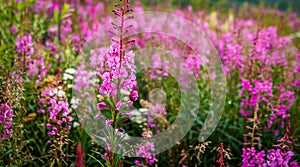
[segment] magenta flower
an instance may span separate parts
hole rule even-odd
[[[97,69],[98,75],[102,81],[99,89],[99,93],[103,95],[107,95],[111,98],[117,98],[118,95],[122,99],[126,99],[125,97],[129,98],[134,101],[138,99],[138,92],[132,90],[137,87],[137,84],[135,74],[134,56],[136,55],[131,51],[126,52],[121,61],[119,50],[119,44],[113,43],[109,50],[105,50],[97,49],[91,51],[92,60],[96,60],[98,65],[100,65]],[[119,110],[124,104],[131,105],[133,101],[127,100],[129,101],[117,101],[116,105],[116,109]],[[98,103],[98,108],[102,109],[108,106],[104,102]],[[127,94],[123,94],[120,92],[132,92]]]
[[[10,106],[9,106],[5,104],[1,103],[0,106],[0,128],[2,127],[0,134],[2,139],[9,138],[11,137],[13,130],[12,131],[13,115],[14,117],[13,111]]]
[[[111,125],[113,121],[108,119],[106,119],[106,126],[110,126]]]
[[[68,102],[65,98],[66,97],[61,97],[59,96],[61,91],[60,87],[56,88],[51,88],[51,87],[46,89],[41,93],[42,99],[48,99],[46,100],[39,100],[43,103],[44,103],[49,106],[47,110],[49,114],[49,120],[50,120],[57,123],[47,123],[46,128],[50,130],[48,133],[49,136],[55,136],[59,134],[57,133],[60,133],[57,128],[58,126],[69,129],[72,127],[68,124],[72,124],[73,119],[69,114],[71,113]]]
[[[252,166],[250,167],[261,166],[263,164],[265,156],[265,151],[263,150],[259,152],[256,151],[255,148],[251,147],[253,148],[244,148],[242,149],[243,153],[242,154],[243,162],[242,167],[247,167]]]
[[[22,36],[24,37],[19,36],[17,37],[16,46],[16,50],[17,54],[21,56],[21,55],[25,55],[29,57],[33,54],[34,50],[33,45],[33,41],[31,35],[27,35],[29,36]]]
[[[267,157],[266,164],[269,166],[291,166],[288,164],[292,163],[290,161],[292,156],[294,156],[294,153],[292,151],[288,151],[285,153],[282,152],[281,149],[275,149],[277,150],[272,149],[268,151],[269,153],[269,155]]]
[[[101,102],[99,103],[98,104],[98,109],[102,110],[103,109],[108,106],[106,104],[105,102]]]
[[[154,145],[154,143],[153,142],[149,142],[144,145],[139,147],[139,149],[137,153],[136,152],[136,156],[141,157],[148,160],[149,164],[152,165],[156,160],[156,155],[155,153],[151,153],[155,150]],[[145,166],[145,164],[137,160],[135,162],[136,165],[141,166]]]
[[[136,91],[132,91],[130,95],[130,98],[134,101],[136,101],[138,98],[138,92]]]

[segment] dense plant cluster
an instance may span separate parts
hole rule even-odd
[[[299,124],[300,98],[300,61],[299,40],[300,20],[295,13],[287,13],[274,9],[267,9],[246,4],[238,11],[229,10],[225,13],[196,11],[190,5],[185,9],[166,9],[173,13],[192,22],[203,30],[218,51],[227,80],[227,97],[222,117],[214,133],[204,142],[197,141],[199,133],[210,107],[211,98],[209,77],[206,63],[210,61],[177,39],[163,34],[165,27],[161,22],[162,18],[154,18],[155,22],[134,22],[133,12],[144,12],[147,8],[162,12],[160,7],[144,7],[137,1],[122,0],[114,4],[108,1],[76,0],[67,1],[33,0],[19,1],[9,0],[0,2],[0,75],[0,166],[39,166],[158,166],[262,166],[266,167],[287,166],[299,166],[300,158]],[[200,109],[192,128],[185,137],[169,150],[159,154],[155,153],[155,144],[151,137],[165,131],[176,119],[180,107],[182,91],[177,82],[187,85],[192,84],[182,78],[177,81],[169,72],[173,68],[178,68],[178,75],[194,76],[200,91]],[[118,21],[110,25],[109,37],[98,37],[105,47],[94,48],[83,55],[85,45],[95,32],[100,33],[115,17]],[[142,137],[143,144],[134,146],[135,154],[130,157],[117,154],[121,144],[129,135]],[[95,141],[95,136],[89,136],[83,128],[87,123],[80,119],[81,115],[92,116],[91,126],[105,135],[106,147],[102,148]],[[146,58],[137,54],[145,55],[149,53],[153,68],[138,71],[139,59]],[[96,101],[91,108],[80,108],[85,101],[93,101],[88,98],[89,93],[81,90],[92,89],[96,92]],[[171,32],[183,31],[184,36],[194,39],[188,27],[179,30],[176,24],[170,23]],[[149,25],[155,27],[156,33],[145,32],[128,37],[127,33],[136,32]],[[171,51],[167,53],[155,53],[145,51],[150,47],[159,47]],[[102,128],[96,126],[101,119],[106,122]],[[181,61],[172,61],[169,54],[175,55]],[[86,59],[90,61],[88,65],[96,70],[91,72],[87,67]],[[199,40],[190,42],[196,44],[203,42]],[[82,92],[75,98],[74,92]]]

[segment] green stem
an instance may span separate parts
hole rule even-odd
[[[258,120],[257,115],[258,109],[258,105],[257,103],[256,108],[254,112],[254,115],[253,124],[251,136],[251,146],[254,147],[254,139],[255,131],[257,124],[257,118]]]
[[[62,3],[62,1],[60,0],[59,3],[60,7],[60,11],[58,13],[58,39],[60,44],[62,44],[61,37],[61,26],[62,22],[61,17]]]

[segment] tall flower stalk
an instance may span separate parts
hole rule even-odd
[[[103,55],[97,55],[102,57],[98,65],[97,74],[101,82],[100,86],[99,91],[100,96],[103,97],[98,104],[98,109],[102,110],[105,109],[109,109],[112,114],[111,118],[105,117],[100,112],[93,118],[96,119],[100,117],[105,119],[106,125],[110,130],[110,135],[107,136],[108,143],[106,149],[105,157],[107,166],[121,166],[124,158],[119,158],[116,153],[121,139],[117,138],[124,133],[124,129],[121,127],[123,122],[126,121],[121,118],[122,113],[120,111],[123,107],[132,105],[134,101],[138,99],[138,93],[135,89],[137,88],[137,84],[135,74],[134,55],[133,51],[127,50],[126,45],[134,41],[124,41],[124,34],[128,31],[129,27],[125,27],[125,20],[128,19],[127,14],[132,11],[129,7],[129,0],[124,0],[122,4],[116,4],[116,9],[112,11],[119,19],[120,22],[118,26],[116,23],[112,23],[114,28],[110,33],[113,33],[119,40],[112,39],[112,43],[110,47],[107,52]],[[90,54],[97,54],[94,49]],[[112,103],[108,103],[109,100]]]
[[[48,116],[46,127],[48,130],[48,135],[50,139],[48,143],[51,149],[50,154],[51,152],[52,158],[52,167],[56,160],[57,166],[61,166],[66,163],[65,159],[67,155],[64,151],[66,145],[68,145],[71,141],[68,136],[71,126],[73,119],[70,114],[71,112],[65,92],[64,84],[60,84],[60,80],[58,76],[58,82],[51,86],[45,88],[41,93],[41,98],[39,99],[39,103],[44,106],[46,106],[46,111],[43,109],[38,110],[39,113],[47,114],[45,115]]]
[[[10,138],[12,135],[12,128],[13,118],[14,114],[13,111],[9,105],[5,102],[6,103],[1,103],[0,106],[0,141],[6,138]],[[5,85],[5,94],[8,95],[10,94],[9,90],[10,78],[10,70],[9,68]],[[9,100],[7,99],[2,99],[6,101]]]

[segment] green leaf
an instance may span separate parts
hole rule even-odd
[[[127,119],[127,116],[123,115],[121,115],[117,117],[116,123],[116,127],[118,127],[120,123],[126,119]]]
[[[112,167],[108,159],[103,157],[102,154],[96,151],[91,151],[101,156],[106,162],[107,167]],[[97,161],[98,163],[98,161],[102,164],[98,159]]]
[[[109,119],[112,119],[111,112],[112,114],[111,110],[110,110],[106,108],[104,109],[102,109],[101,112],[102,115]]]
[[[62,17],[63,16],[69,11],[70,6],[69,5],[65,3],[63,6],[61,13]]]
[[[234,140],[236,142],[241,145],[244,143],[240,141],[236,138],[226,132],[222,130],[217,130],[219,131],[224,134],[224,135],[230,139]]]
[[[104,163],[100,163],[102,162],[100,161],[92,155],[88,154],[88,156],[89,156],[97,162],[103,167],[106,167],[102,164]]]
[[[54,24],[58,24],[59,20],[59,13],[57,8],[55,8],[54,11]]]

